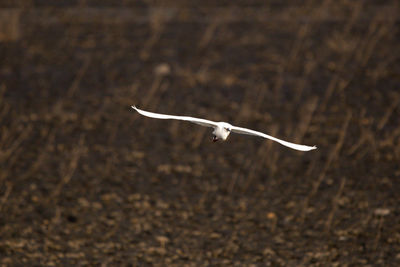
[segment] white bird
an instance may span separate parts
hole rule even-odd
[[[198,124],[203,126],[210,127],[214,128],[213,135],[213,141],[215,142],[221,139],[221,140],[225,141],[228,137],[231,132],[242,134],[257,136],[272,140],[277,142],[283,145],[296,150],[304,151],[308,151],[318,148],[315,146],[309,146],[296,144],[285,141],[260,132],[245,128],[234,126],[228,123],[224,122],[216,122],[204,119],[191,117],[187,116],[179,116],[162,114],[145,111],[140,109],[135,106],[130,106],[140,114],[144,116],[159,119],[171,119],[178,120],[187,121]]]

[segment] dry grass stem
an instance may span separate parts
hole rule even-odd
[[[347,114],[347,115],[340,131],[338,140],[336,144],[329,155],[328,159],[321,172],[318,178],[313,185],[313,187],[308,196],[305,200],[303,205],[302,220],[304,220],[309,203],[310,199],[315,195],[318,190],[320,185],[323,181],[325,178],[326,174],[329,169],[331,165],[339,155],[339,153],[343,145],[347,131],[352,115],[352,114],[349,110]]]
[[[325,223],[325,232],[327,232],[331,230],[332,223],[335,213],[337,209],[339,200],[341,197],[344,187],[346,183],[346,179],[347,178],[343,177],[340,184],[339,189],[336,195],[332,200],[332,207],[330,212]]]

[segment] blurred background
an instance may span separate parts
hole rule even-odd
[[[111,4],[107,1],[41,1],[28,1],[18,6],[12,1],[1,1],[0,16],[0,260],[2,265],[107,265],[210,266],[395,266],[400,264],[399,186],[400,172],[400,13],[398,1],[223,1],[219,3],[188,1],[123,1]],[[162,121],[141,117],[130,109],[131,104],[155,112],[208,118],[258,130],[288,141],[318,146],[317,150],[305,153],[292,150],[270,141],[248,136],[231,135],[227,142],[211,143],[211,129],[176,121]]]

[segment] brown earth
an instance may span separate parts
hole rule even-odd
[[[117,265],[155,266],[400,266],[400,260],[400,106],[400,12],[398,1],[263,1],[237,2],[225,1],[226,5],[191,1],[142,3],[127,1],[109,6],[105,1],[57,1],[60,6],[51,6],[52,1],[41,0],[17,8],[12,2],[0,4],[0,261],[3,266]],[[248,136],[232,135],[226,143],[211,143],[211,129],[180,122],[154,120],[139,116],[129,108],[133,104],[150,111],[209,118],[259,130],[289,141],[318,146],[317,150],[304,153],[291,150],[276,143]]]

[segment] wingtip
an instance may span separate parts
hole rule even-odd
[[[314,145],[315,146],[306,146],[302,149],[300,150],[305,151],[309,151],[317,149],[318,148]]]
[[[130,107],[134,109],[137,110],[136,106],[134,105],[133,105]]]

